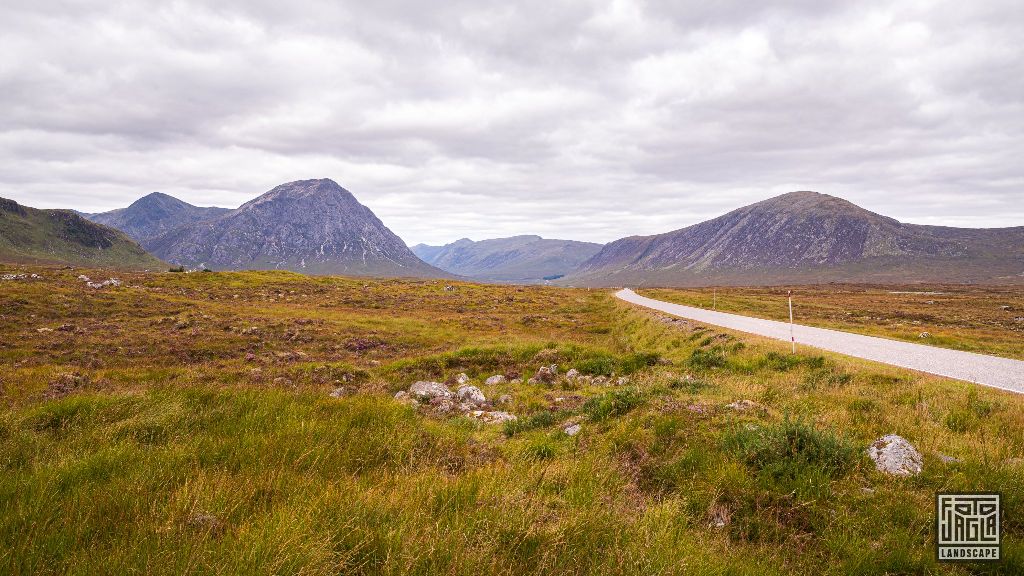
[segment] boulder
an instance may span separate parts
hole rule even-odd
[[[508,394],[504,394],[498,398],[496,404],[497,404],[501,405],[510,403],[512,401],[512,397]]]
[[[495,375],[486,379],[485,384],[489,386],[499,385],[507,383],[507,378],[503,375]]]
[[[506,412],[500,411],[488,411],[476,410],[468,413],[469,417],[484,423],[491,424],[500,424],[511,421],[517,420],[516,416]]]
[[[921,455],[911,443],[900,436],[893,434],[889,434],[873,442],[867,450],[869,456],[875,463],[877,470],[890,475],[899,476],[915,476],[921,473],[923,469],[922,459]]]
[[[467,384],[470,380],[469,376],[465,373],[461,373],[457,375],[455,380],[456,384],[461,386]]]
[[[536,373],[533,379],[534,380],[539,383],[549,384],[554,382],[557,377],[557,365],[553,365],[549,366],[541,366]]]
[[[418,400],[429,401],[435,398],[452,399],[454,395],[444,384],[430,381],[419,381],[411,385],[408,392],[414,398]]]
[[[576,380],[580,375],[579,371],[577,369],[573,368],[566,372],[566,378],[571,381]]]
[[[569,436],[574,436],[578,434],[581,430],[581,425],[577,423],[568,426],[562,431]]]
[[[479,406],[486,403],[486,397],[480,389],[474,386],[462,386],[457,391],[457,397],[462,401],[471,404],[475,406]]]
[[[448,414],[456,410],[457,406],[451,398],[445,397],[434,397],[429,400],[429,404],[433,410],[439,414]]]

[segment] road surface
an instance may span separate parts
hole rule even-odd
[[[1024,361],[984,355],[801,325],[794,325],[793,331],[797,345],[809,346],[843,354],[1024,394]],[[623,289],[615,294],[624,301],[704,323],[790,342],[790,327],[788,323],[714,311],[666,302],[641,296],[629,289]]]

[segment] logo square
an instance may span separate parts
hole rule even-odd
[[[975,493],[936,493],[936,553],[938,562],[974,562],[999,561],[1001,557],[1000,493],[979,492]]]

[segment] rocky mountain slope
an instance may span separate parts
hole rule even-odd
[[[57,263],[84,266],[159,270],[166,269],[166,264],[149,254],[133,240],[118,230],[92,222],[68,210],[41,210],[23,206],[14,201],[0,198],[0,261],[22,263]]]
[[[474,242],[468,239],[462,239],[444,246],[431,246],[420,244],[412,248],[413,252],[426,262],[451,273],[475,279],[488,281],[533,283],[565,276],[583,262],[595,255],[601,248],[600,244],[565,240],[544,239],[539,236],[525,235]]]
[[[216,218],[181,227],[148,240],[144,244],[147,249],[170,262],[190,267],[206,267],[225,270],[252,269],[281,269],[313,274],[419,277],[446,277],[450,275],[423,262],[366,207],[359,203],[351,193],[328,178],[293,182],[281,185],[236,209]]]
[[[562,282],[569,284],[599,286],[684,286],[718,284],[749,285],[832,282],[1024,282],[1024,227],[997,229],[963,229],[906,224],[859,207],[839,198],[814,192],[792,192],[735,210],[717,218],[675,231],[653,236],[634,236],[611,242]]]
[[[214,218],[230,211],[229,209],[214,207],[197,207],[163,193],[154,192],[137,200],[128,207],[97,214],[82,214],[89,220],[121,230],[136,240],[141,242],[182,226]]]

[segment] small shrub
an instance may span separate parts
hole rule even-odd
[[[512,421],[506,422],[504,426],[504,433],[507,438],[523,432],[553,425],[557,420],[557,415],[551,411],[545,410],[529,416]]]
[[[838,388],[849,384],[852,380],[852,375],[830,368],[817,368],[810,371],[804,378],[801,387],[806,390],[815,390],[820,387],[825,388]]]
[[[767,368],[773,371],[777,371],[781,372],[788,371],[798,366],[801,362],[800,357],[793,355],[785,355],[775,352],[770,352],[757,363],[762,367]]]
[[[624,415],[643,403],[643,395],[636,389],[628,388],[613,391],[588,399],[583,406],[583,411],[594,421],[601,421],[611,417]]]
[[[527,448],[527,454],[531,459],[540,460],[547,460],[553,458],[556,454],[556,448],[551,439],[546,437],[535,440]]]
[[[721,349],[717,348],[708,349],[698,348],[692,352],[688,362],[691,367],[697,370],[706,370],[724,367],[727,362],[725,355]]]
[[[619,370],[625,374],[630,374],[648,367],[656,365],[659,360],[659,355],[650,353],[634,353],[622,359],[619,364]]]
[[[806,423],[786,418],[782,423],[759,429],[737,428],[724,438],[725,448],[757,471],[766,470],[775,475],[783,474],[793,476],[799,468],[817,468],[831,475],[839,475],[852,468],[857,459],[858,449],[849,441],[828,431],[821,431]]]
[[[597,376],[609,376],[615,371],[616,363],[614,356],[607,354],[600,354],[578,360],[574,366],[580,373]]]
[[[712,386],[712,384],[706,379],[690,377],[683,377],[681,378],[675,378],[669,382],[669,388],[684,391],[691,394],[695,394]]]

